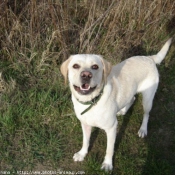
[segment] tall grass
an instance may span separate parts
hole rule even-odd
[[[1,15],[1,46],[4,58],[11,60],[20,58],[20,61],[24,64],[30,64],[34,62],[36,67],[38,66],[47,65],[47,62],[54,64],[56,62],[60,62],[66,59],[70,54],[81,53],[98,53],[103,55],[108,58],[119,58],[124,57],[123,54],[130,49],[138,47],[154,47],[160,48],[163,41],[174,33],[173,23],[174,21],[175,2],[170,0],[162,1],[155,0],[153,1],[133,1],[129,0],[125,1],[119,1],[115,0],[111,1],[107,0],[95,1],[92,2],[88,1],[68,0],[63,1],[39,0],[24,1],[16,0],[14,2],[10,1],[1,2],[1,8],[4,9]],[[145,48],[147,52],[149,48]],[[36,60],[39,56],[40,60]],[[131,52],[130,55],[135,54]]]
[[[133,55],[144,55],[156,53],[161,47],[167,39],[175,34],[175,2],[171,0],[96,0],[92,1],[84,0],[13,0],[15,1],[6,0],[0,2],[0,103],[0,170],[8,170],[15,171],[21,169],[54,170],[52,169],[73,170],[84,170],[91,174],[99,172],[100,163],[105,149],[105,134],[98,131],[94,130],[92,139],[95,145],[92,149],[90,156],[84,164],[76,164],[72,162],[72,156],[81,144],[81,129],[78,121],[74,115],[70,101],[70,94],[67,87],[64,87],[61,75],[59,69],[60,63],[67,59],[70,54],[83,53],[93,53],[100,54],[106,59],[115,64]],[[147,145],[153,146],[154,141],[150,139],[147,144],[142,141],[138,141],[136,137],[130,135],[130,132],[136,132],[135,124],[139,125],[138,115],[142,115],[139,105],[136,105],[138,109],[134,109],[134,117],[137,118],[130,121],[135,125],[127,129],[124,137],[119,134],[118,141],[123,142],[116,151],[114,172],[122,174],[142,174],[144,165],[148,169],[143,172],[148,172],[154,174],[158,173],[167,174],[171,172],[174,159],[170,161],[161,161],[160,153],[155,151],[155,157],[148,156],[148,160],[153,162],[146,162],[146,154],[150,155]],[[165,63],[166,67],[160,67],[161,72],[168,71],[170,75],[164,75],[162,81],[164,80],[169,86],[162,84],[163,92],[170,96],[174,91],[173,66],[174,62],[171,58],[175,56],[172,48],[169,56]],[[168,106],[169,123],[174,123],[173,114],[173,104],[172,99],[160,96]],[[118,119],[125,124],[120,127],[122,132],[130,119],[125,119]],[[166,153],[171,154],[174,147],[169,143],[169,149]],[[126,141],[135,143],[130,149]],[[99,137],[104,141],[96,140],[96,136],[98,132]],[[167,123],[165,127],[174,128]],[[157,156],[161,166],[155,160]],[[95,146],[99,152],[94,152]],[[155,140],[159,142],[158,135]],[[158,124],[153,125],[158,129]],[[160,89],[159,94],[163,94]],[[167,133],[171,133],[169,128]],[[123,155],[125,151],[128,155]],[[141,145],[143,149],[139,148]]]

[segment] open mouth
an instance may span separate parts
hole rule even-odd
[[[89,87],[91,86],[87,83],[86,83],[84,84],[83,84],[79,87],[74,85],[74,89],[79,93],[83,95],[86,95],[91,93],[95,90],[96,86],[94,87]]]

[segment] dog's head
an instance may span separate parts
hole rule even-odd
[[[67,80],[67,75],[69,80],[71,90],[75,97],[82,101],[88,101],[92,99],[96,96],[97,96],[100,91],[107,80],[107,76],[108,76],[111,70],[111,64],[105,60],[99,55],[87,54],[76,54],[78,55],[73,55],[69,57],[69,59],[64,62],[61,66],[61,72],[65,79],[65,83]]]

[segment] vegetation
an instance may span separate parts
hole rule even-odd
[[[1,41],[0,46],[0,171],[9,171],[14,174],[18,171],[32,170],[35,171],[59,171],[76,172],[89,174],[154,175],[173,175],[175,171],[175,115],[175,77],[175,48],[173,43],[164,62],[158,67],[160,74],[160,82],[158,90],[156,94],[149,124],[148,137],[144,139],[138,138],[137,133],[141,123],[143,113],[141,103],[141,97],[139,94],[135,103],[126,116],[118,118],[119,122],[118,134],[116,142],[114,160],[114,168],[113,172],[107,173],[100,170],[100,166],[104,157],[106,146],[106,136],[104,132],[96,128],[93,131],[91,141],[90,150],[84,162],[78,163],[73,162],[72,155],[80,149],[82,142],[82,133],[80,124],[75,115],[73,110],[69,88],[65,85],[59,70],[60,64],[67,59],[70,54],[85,53],[90,53],[101,54],[106,59],[115,64],[131,56],[138,55],[145,55],[154,54],[158,52],[167,39],[175,34],[175,2],[172,0],[149,0],[145,1],[141,0],[96,0],[92,1],[84,0],[13,0],[15,1],[5,0],[0,3],[0,37]]]

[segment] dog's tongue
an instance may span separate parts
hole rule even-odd
[[[89,90],[90,89],[90,85],[88,84],[82,84],[84,85],[80,86],[80,89],[83,90]]]

